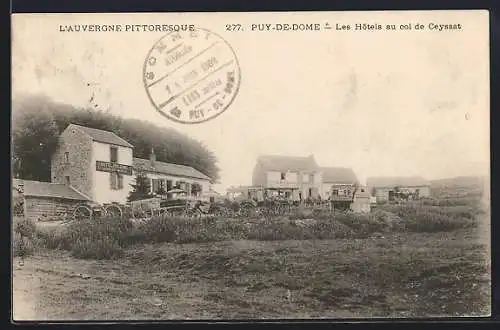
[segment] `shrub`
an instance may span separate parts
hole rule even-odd
[[[371,234],[377,232],[382,232],[388,230],[388,224],[375,214],[372,213],[368,214],[359,214],[348,212],[344,213],[335,213],[334,218],[337,221],[351,228],[354,232],[357,237],[367,237]]]
[[[401,232],[405,230],[405,224],[404,222],[397,214],[390,212],[382,210],[375,210],[373,213],[373,217],[374,217],[378,220],[376,221],[383,223],[385,228],[389,231]]]
[[[77,258],[88,259],[116,259],[124,255],[124,251],[120,246],[117,241],[109,238],[100,238],[96,239],[82,238],[76,241],[71,250],[71,255]]]
[[[25,236],[22,236],[20,233],[16,232],[13,237],[13,256],[16,257],[24,257],[33,254],[34,248],[34,244],[33,240]]]
[[[129,232],[133,227],[132,222],[126,219],[114,218],[101,218],[99,219],[76,221],[69,224],[62,233],[64,244],[62,245],[67,246],[66,242],[75,242],[79,239],[99,240],[104,239],[109,239],[120,242],[125,233]]]
[[[298,220],[312,218],[312,217],[316,218],[320,215],[314,211],[303,208],[305,207],[299,206],[288,218],[291,220]]]
[[[65,233],[64,229],[56,227],[54,228],[41,228],[37,229],[37,236],[40,242],[40,245],[46,248],[51,249],[59,249],[70,250],[73,244],[71,240]]]
[[[349,227],[336,220],[320,220],[313,224],[310,228],[312,236],[317,239],[340,238],[347,238],[355,236],[354,231]]]
[[[398,215],[405,222],[406,230],[414,232],[430,232],[449,231],[476,226],[476,221],[477,211],[473,208],[460,206],[446,207],[419,205],[396,205],[384,208],[387,210]]]
[[[24,237],[32,238],[37,230],[37,228],[35,222],[31,220],[24,218],[14,218],[14,233],[17,233]]]
[[[176,228],[181,220],[182,219],[177,218],[173,218],[160,216],[158,217],[154,217],[148,221],[139,225],[137,228],[138,231],[143,232],[150,242],[174,242],[176,237]]]
[[[258,223],[251,226],[248,235],[248,239],[263,240],[267,241],[276,240],[297,239],[295,240],[304,239],[308,239],[312,238],[309,232],[306,228],[302,228],[296,225],[294,221],[289,221],[285,223],[275,223],[271,221],[267,221]]]

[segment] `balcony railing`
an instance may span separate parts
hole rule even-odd
[[[296,182],[290,182],[288,181],[282,180],[280,181],[268,181],[266,185],[264,186],[267,188],[273,188],[292,189],[297,189],[299,188],[299,184]]]
[[[330,200],[335,201],[351,201],[353,200],[353,196],[347,195],[332,195],[330,198]]]

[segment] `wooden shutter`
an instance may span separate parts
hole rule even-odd
[[[118,189],[123,189],[123,175],[119,174],[117,174],[118,180]]]
[[[112,190],[116,190],[117,188],[117,173],[110,173],[110,187]]]

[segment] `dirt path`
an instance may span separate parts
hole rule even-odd
[[[13,313],[12,317],[14,321],[32,320],[37,318],[38,316],[36,312],[37,292],[39,291],[34,282],[34,275],[31,270],[25,268],[22,264],[20,266],[20,260],[15,259],[14,262],[13,295]]]
[[[82,260],[70,257],[67,252],[41,251],[26,259],[21,267],[15,259],[14,278],[14,320],[36,320],[214,319],[281,318],[324,318],[436,316],[476,315],[484,313],[488,299],[489,277],[484,271],[488,266],[481,261],[486,247],[468,234],[414,234],[377,239],[260,242],[254,241],[237,241],[200,244],[164,244],[140,246],[127,250],[125,258],[112,261]]]

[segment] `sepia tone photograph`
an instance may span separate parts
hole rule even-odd
[[[491,316],[489,13],[485,10],[442,11],[51,14],[12,14],[11,196],[12,200],[12,321],[243,320],[478,317]]]

